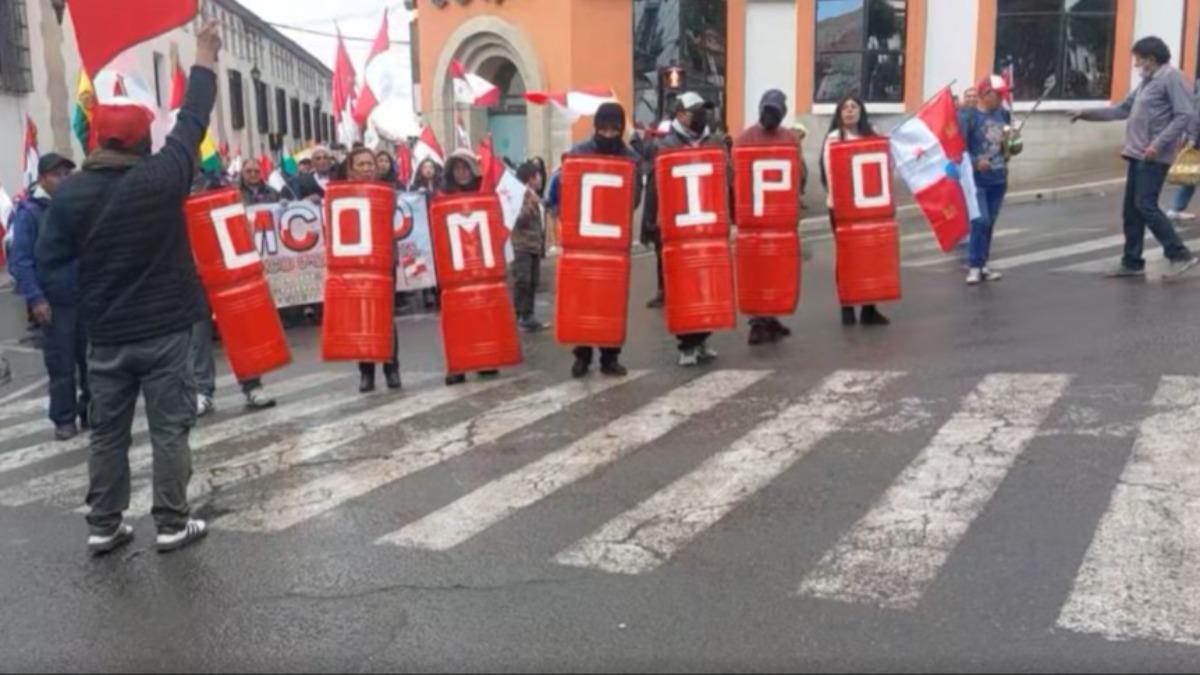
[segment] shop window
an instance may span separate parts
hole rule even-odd
[[[662,89],[660,81],[662,72],[669,67],[681,68],[686,90],[695,91],[717,105],[718,119],[722,119],[725,108],[727,55],[727,2],[723,0],[633,0],[634,30],[633,40],[635,104],[632,118],[641,126],[653,126],[670,114],[669,106],[673,92]]]
[[[817,9],[815,69],[815,101],[819,103],[835,103],[851,93],[869,102],[903,102],[905,90],[904,70],[905,58],[907,0],[818,0]]]
[[[1116,0],[998,0],[997,13],[995,67],[998,73],[1011,67],[1015,100],[1032,101],[1040,97],[1050,83],[1048,98],[1064,100],[1105,100],[1110,99],[1116,26]]]
[[[239,71],[230,69],[228,72],[231,119],[231,125],[234,130],[241,130],[245,128],[245,113],[243,79]]]

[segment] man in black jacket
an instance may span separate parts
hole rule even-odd
[[[623,139],[626,123],[626,115],[623,107],[617,103],[605,103],[600,106],[593,119],[595,132],[592,138],[577,145],[571,150],[570,155],[602,155],[622,157],[632,160],[639,166],[634,186],[634,197],[632,206],[635,211],[642,198],[642,179],[641,168],[642,156],[626,145]],[[600,352],[600,366],[602,374],[611,377],[622,377],[627,375],[627,369],[619,363],[621,348],[601,347]],[[575,362],[572,369],[572,376],[577,379],[586,376],[591,366],[594,354],[593,346],[579,346],[574,349]]]
[[[38,266],[51,271],[78,260],[83,313],[92,345],[87,359],[92,388],[90,478],[88,496],[89,550],[95,555],[106,554],[130,542],[134,529],[123,522],[123,513],[129,508],[131,480],[128,453],[138,392],[143,390],[153,450],[154,507],[152,511],[158,533],[155,548],[161,552],[175,551],[204,537],[207,524],[189,517],[187,487],[192,473],[189,434],[196,417],[196,386],[189,359],[192,325],[203,317],[203,292],[188,238],[183,206],[192,185],[198,152],[216,99],[216,63],[221,44],[219,25],[211,21],[198,33],[196,63],[191,72],[182,109],[162,151],[151,156],[150,125],[154,114],[141,104],[115,102],[98,106],[94,115],[99,149],[85,160],[82,172],[63,182],[37,246]]]

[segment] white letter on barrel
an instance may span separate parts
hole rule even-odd
[[[887,153],[865,153],[856,155],[852,159],[852,178],[854,190],[854,203],[857,208],[867,209],[887,206],[892,203],[889,184],[887,179],[889,157]],[[865,176],[865,170],[866,166],[878,166],[882,187],[879,195],[867,196],[864,192],[866,183]]]
[[[331,217],[332,247],[333,255],[337,257],[345,257],[370,255],[373,249],[371,232],[370,211],[370,203],[368,199],[359,197],[338,199],[331,206]],[[342,216],[347,212],[357,212],[360,234],[359,241],[354,244],[346,244],[343,240],[344,234],[342,226]]]
[[[248,228],[248,222],[245,217],[245,207],[241,204],[234,204],[214,210],[211,214],[219,246],[221,250],[226,269],[231,271],[249,266],[259,261],[259,256],[253,248],[244,253],[238,253],[233,243],[231,227],[233,220],[241,216],[241,222]]]
[[[451,253],[453,266],[456,271],[463,271],[466,265],[464,253],[463,232],[470,233],[479,232],[479,238],[482,248],[484,266],[489,269],[495,266],[494,254],[488,224],[488,217],[486,212],[480,211],[468,215],[452,214],[448,216],[447,222],[450,232]]]
[[[701,198],[701,177],[714,175],[714,166],[709,163],[679,166],[672,169],[672,176],[676,178],[685,178],[686,184],[688,211],[676,218],[676,227],[687,227],[713,224],[717,222],[717,214],[713,212],[706,212],[702,210]]]
[[[757,160],[752,163],[753,177],[753,212],[755,216],[763,216],[765,212],[766,192],[786,192],[791,189],[792,179],[791,163],[785,160]],[[767,181],[765,177],[768,172],[779,172],[781,177],[776,181]]]
[[[611,174],[597,173],[599,174],[583,174],[582,179],[581,216],[580,235],[585,237],[606,238],[620,238],[622,229],[617,225],[598,223],[593,220],[594,193],[597,188],[621,188],[625,184],[622,176]]]

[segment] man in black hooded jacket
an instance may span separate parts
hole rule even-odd
[[[89,331],[88,367],[92,391],[89,507],[89,550],[95,555],[106,554],[132,541],[134,529],[122,520],[130,504],[131,479],[128,453],[138,392],[143,391],[153,450],[153,515],[158,533],[155,548],[161,552],[175,551],[204,537],[207,524],[189,517],[187,488],[192,472],[189,434],[196,417],[197,390],[189,359],[192,325],[204,317],[203,289],[193,259],[183,207],[191,188],[200,145],[216,100],[216,67],[221,44],[219,23],[209,22],[197,36],[197,53],[178,120],[161,151],[151,156],[150,125],[154,114],[146,107],[130,103],[97,105],[95,121],[99,149],[84,161],[83,170],[63,183],[51,208],[36,251],[40,268],[51,272],[78,261],[84,318]]]
[[[598,109],[593,119],[595,132],[592,138],[577,145],[570,151],[570,155],[595,155],[625,157],[640,165],[643,158],[625,144],[624,137],[626,122],[625,110],[619,103],[604,103]],[[627,375],[627,369],[619,363],[621,348],[600,347],[600,368],[603,375],[614,377],[622,377]],[[579,346],[574,349],[575,362],[572,369],[572,376],[576,378],[584,377],[590,369],[595,350],[590,346]],[[642,181],[640,169],[634,184],[635,193],[631,208],[636,209],[642,198]]]

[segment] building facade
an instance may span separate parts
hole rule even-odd
[[[1122,125],[1067,124],[1063,110],[1105,106],[1122,99],[1136,83],[1130,50],[1137,38],[1156,34],[1170,46],[1175,64],[1195,81],[1200,40],[1200,0],[416,0],[420,99],[441,138],[451,140],[460,117],[474,143],[489,130],[512,155],[538,155],[553,159],[589,130],[586,120],[573,125],[555,111],[525,105],[519,94],[526,90],[561,90],[586,87],[611,87],[630,111],[633,123],[650,126],[660,119],[673,93],[664,72],[683,89],[700,91],[717,103],[724,124],[734,131],[755,120],[758,98],[770,87],[787,91],[794,115],[819,137],[838,99],[851,92],[863,98],[878,125],[886,129],[949,84],[957,93],[988,73],[1012,68],[1019,119],[1045,91],[1045,101],[1025,127],[1026,153],[1013,167],[1017,180],[1095,172],[1099,166],[1120,170],[1116,152],[1123,134]],[[455,110],[448,70],[454,58],[499,86],[504,92],[502,105],[491,109]]]
[[[218,99],[210,127],[215,139],[248,157],[301,146],[305,141],[332,139],[329,101],[332,73],[322,62],[234,0],[211,0],[202,4],[204,17],[220,21],[225,47],[220,57]],[[80,161],[83,151],[70,128],[81,67],[69,11],[62,13],[60,0],[0,0],[0,180],[11,195],[20,188],[25,121],[27,113],[38,129],[39,152],[55,151]],[[153,106],[158,112],[153,134],[159,143],[168,131],[172,57],[177,57],[186,71],[194,59],[195,33],[203,17],[196,21],[138,46],[119,56],[108,68],[123,75],[129,95]],[[98,75],[95,87],[102,100],[110,94],[103,88],[113,80]]]

